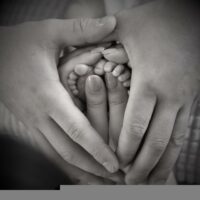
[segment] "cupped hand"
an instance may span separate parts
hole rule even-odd
[[[58,153],[62,159],[72,164],[82,163],[78,166],[84,170],[88,170],[88,166],[99,166],[94,168],[93,174],[105,176],[106,172],[105,168],[110,172],[114,172],[118,170],[118,162],[116,157],[109,147],[105,143],[85,117],[74,104],[70,96],[60,82],[57,69],[58,60],[62,48],[75,45],[78,46],[93,43],[97,43],[102,40],[112,32],[115,27],[116,22],[114,17],[107,17],[109,18],[98,19],[54,20],[47,20],[39,22],[30,22],[11,27],[0,27],[0,39],[1,43],[0,52],[0,100],[17,118],[22,121],[25,125],[36,138],[36,140],[44,139],[46,143]]]
[[[198,6],[193,5],[194,1],[190,3],[186,1],[163,1],[157,0],[129,10],[122,11],[116,15],[118,25],[115,33],[118,39],[124,46],[127,52],[132,70],[132,77],[130,95],[125,113],[123,125],[119,140],[117,153],[121,163],[122,167],[128,166],[128,171],[126,175],[126,184],[135,184],[148,183],[155,184],[164,183],[172,169],[176,160],[183,142],[185,134],[187,130],[189,114],[194,100],[198,94],[199,90],[200,70],[200,61],[199,57],[200,49],[200,29],[198,25],[199,15]]]

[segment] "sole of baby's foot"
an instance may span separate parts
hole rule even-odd
[[[71,91],[73,94],[74,95],[78,97],[83,101],[85,101],[85,83],[88,76],[94,74],[93,68],[87,65],[83,64],[79,64],[75,66],[73,71],[70,73],[69,73],[67,82]]]

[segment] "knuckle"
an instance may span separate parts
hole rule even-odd
[[[77,123],[72,123],[69,127],[67,131],[68,135],[70,136],[72,140],[77,141],[81,141],[83,137],[83,132],[81,128],[79,127]]]
[[[79,37],[81,41],[79,42],[86,43],[87,45],[88,41],[87,43],[85,36],[85,32],[87,29],[87,27],[89,23],[89,19],[85,18],[79,18],[73,21],[73,32],[77,34],[78,33],[79,33],[81,37]]]
[[[153,148],[155,152],[162,152],[166,147],[168,143],[168,139],[162,138],[158,138],[152,137],[152,139],[151,137],[149,141],[150,147],[151,147]]]
[[[124,128],[125,130],[125,132],[128,136],[129,137],[136,141],[138,141],[142,140],[143,137],[146,130],[146,127],[140,124],[133,123],[129,123],[127,124],[126,124]]]
[[[77,28],[78,28],[80,32],[84,32],[85,26],[85,22],[86,20],[82,18],[78,18],[80,19],[77,19],[76,23],[77,21]]]

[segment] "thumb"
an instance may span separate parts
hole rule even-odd
[[[51,27],[51,31],[53,26],[53,30],[55,34],[53,34],[57,43],[57,44],[61,45],[65,44],[66,45],[77,46],[89,44],[96,43],[100,42],[110,34],[115,29],[116,23],[116,18],[113,16],[107,16],[107,17],[96,19],[88,18],[84,18],[65,20],[49,20]]]

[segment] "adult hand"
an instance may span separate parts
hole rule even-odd
[[[194,1],[166,1],[158,0],[132,9],[123,11],[117,14],[117,18],[118,26],[116,32],[117,37],[125,47],[133,70],[130,95],[125,114],[123,126],[119,140],[117,153],[121,162],[122,166],[130,166],[126,176],[126,184],[138,184],[146,182],[153,183],[164,183],[172,169],[178,155],[186,133],[188,124],[188,120],[192,104],[199,90],[200,70],[200,59],[199,55],[200,51],[200,27],[197,25],[200,18],[198,4],[194,5]]]
[[[96,43],[102,40],[114,30],[116,22],[114,16],[101,19],[52,20],[47,20],[39,22],[31,22],[11,27],[0,27],[0,39],[1,43],[0,52],[0,99],[9,110],[14,113],[17,118],[22,121],[32,134],[34,134],[39,141],[43,137],[53,149],[66,161],[72,164],[80,163],[79,167],[87,171],[91,171],[91,163],[96,163],[93,165],[100,166],[93,169],[93,174],[105,176],[106,172],[102,165],[110,172],[115,172],[118,168],[118,162],[115,155],[102,139],[84,116],[74,104],[69,95],[61,84],[59,78],[57,69],[58,59],[61,51],[63,47],[75,45],[86,45],[90,43]]]

